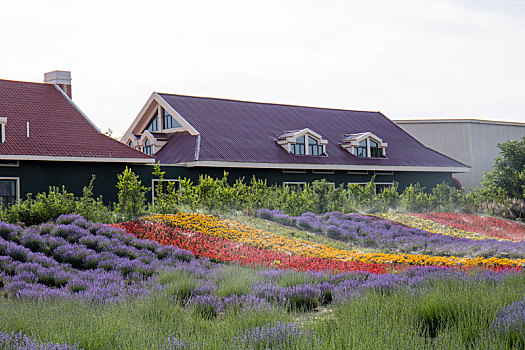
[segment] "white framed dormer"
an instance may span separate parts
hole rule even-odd
[[[145,130],[140,138],[138,139],[137,144],[134,148],[139,150],[146,154],[151,155],[155,154],[165,145],[167,141],[167,137],[163,136],[156,137],[153,133],[148,130]]]
[[[343,148],[353,155],[360,158],[386,158],[386,149],[388,144],[382,141],[382,139],[370,132],[362,132],[364,133],[348,134],[344,135],[344,137],[341,143],[341,147]]]
[[[167,134],[179,132],[187,132],[191,135],[195,136],[199,134],[195,128],[191,125],[155,91],[150,97],[131,125],[122,138],[121,142],[141,151],[146,147],[152,146],[154,155],[166,142]],[[150,134],[144,138],[146,133]],[[149,142],[149,145],[144,144]]]
[[[296,155],[327,156],[326,145],[328,141],[322,138],[322,136],[308,128],[305,129],[288,131],[280,135],[276,141],[278,144],[291,154]]]
[[[4,143],[6,140],[6,135],[5,133],[7,121],[7,117],[0,117],[0,143]]]

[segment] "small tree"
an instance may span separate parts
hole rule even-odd
[[[126,219],[134,218],[143,213],[146,200],[145,194],[148,189],[142,185],[138,175],[137,175],[129,168],[127,166],[122,174],[117,175],[118,181],[116,186],[119,190],[118,195],[118,201],[116,208],[119,212],[123,214]]]
[[[503,143],[498,144],[501,155],[495,159],[494,167],[491,171],[484,174],[482,182],[482,187],[492,190],[496,190],[501,187],[507,196],[514,198],[525,199],[525,137],[521,140],[513,140]]]
[[[165,172],[161,170],[160,163],[156,163],[154,167],[153,175],[158,177],[159,181],[157,183],[154,187],[154,195],[153,202],[151,206],[150,210],[155,213],[174,213],[178,211],[177,207],[178,197],[176,190],[176,183],[172,181],[164,181]]]

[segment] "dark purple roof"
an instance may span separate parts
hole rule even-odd
[[[5,133],[5,142],[0,144],[0,157],[5,156],[11,157],[22,156],[26,158],[37,157],[44,157],[61,158],[68,157],[83,158],[87,157],[119,159],[123,161],[149,161],[153,158],[131,148],[99,132],[82,114],[71,102],[67,97],[52,84],[35,83],[4,80],[0,80],[0,117],[7,117],[7,121]],[[27,134],[27,123],[29,123],[29,138]]]
[[[270,163],[401,166],[465,167],[465,165],[426,147],[379,112],[356,111],[249,102],[211,98],[195,97],[165,94],[158,94],[200,133],[200,148],[196,136],[191,136],[187,133],[176,133],[169,138],[168,142],[156,155],[157,160],[165,164],[196,160],[196,149],[199,161],[216,161]],[[307,127],[329,141],[326,147],[327,156],[293,156],[275,142],[284,132],[292,130],[301,130]],[[386,151],[387,159],[374,159],[358,158],[342,148],[340,144],[346,134],[354,134],[362,132],[371,132],[388,144]]]

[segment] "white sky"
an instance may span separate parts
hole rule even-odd
[[[0,79],[42,82],[44,72],[58,69],[72,71],[74,101],[103,131],[112,128],[117,136],[123,134],[153,91],[181,94],[348,109],[380,111],[392,119],[449,118],[474,118],[525,122],[525,0],[356,0],[336,1],[280,0],[248,1],[151,0],[145,1],[3,0],[0,18]]]

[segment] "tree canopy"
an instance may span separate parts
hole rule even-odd
[[[503,189],[508,197],[525,199],[525,137],[521,140],[513,140],[503,143],[498,144],[500,151],[500,156],[496,158],[493,169],[489,172],[485,173],[483,177],[482,186],[496,191],[498,187]]]

